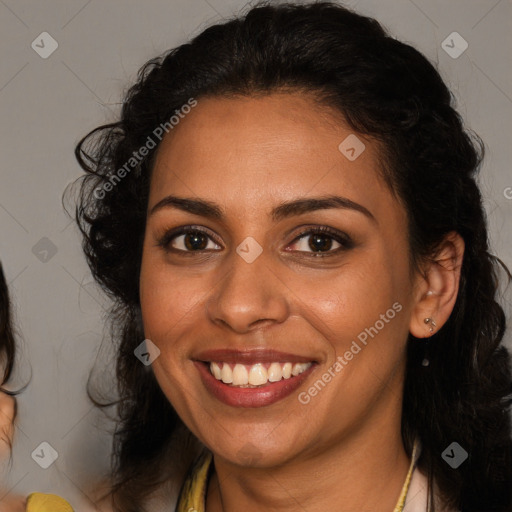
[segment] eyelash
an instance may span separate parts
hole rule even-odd
[[[322,234],[326,234],[341,245],[338,249],[323,252],[289,251],[291,252],[298,252],[308,254],[307,257],[318,258],[323,258],[336,255],[343,251],[350,249],[354,246],[352,239],[347,235],[331,228],[324,226],[313,227],[304,230],[297,235],[291,243],[294,244],[307,235]],[[182,235],[186,235],[192,233],[200,233],[205,235],[218,245],[221,245],[209,232],[201,228],[192,226],[187,226],[168,231],[157,240],[157,246],[161,247],[167,252],[177,253],[184,256],[191,256],[212,251],[207,249],[193,251],[178,249],[169,247],[172,241],[176,238]]]

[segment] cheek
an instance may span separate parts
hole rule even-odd
[[[388,268],[380,265],[373,260],[371,264],[340,268],[339,272],[324,279],[306,283],[299,289],[301,301],[305,304],[304,312],[311,311],[318,318],[319,326],[324,325],[328,331],[329,327],[336,335],[341,330],[347,334],[355,329],[366,327],[369,323],[373,324],[379,317],[380,313],[385,313],[402,294]]]
[[[143,255],[140,279],[140,299],[145,335],[151,339],[160,340],[175,327],[193,311],[201,295],[199,288],[199,281],[191,280],[184,280],[177,271],[171,271],[170,267],[158,257],[149,253]]]
[[[352,388],[356,396],[364,389],[371,394],[390,376],[403,356],[408,330],[407,312],[406,307],[408,290],[402,267],[395,262],[394,266],[387,265],[387,255],[373,253],[371,257],[353,260],[353,264],[342,267],[328,279],[317,280],[314,287],[310,282],[305,283],[301,291],[302,310],[299,314],[312,324],[320,335],[328,343],[327,350],[330,355],[326,367],[331,369],[340,356],[344,359],[334,372],[339,377],[331,388],[333,395],[337,386]],[[340,399],[332,397],[337,404]]]

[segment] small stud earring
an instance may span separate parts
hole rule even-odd
[[[429,318],[425,318],[424,321],[425,324],[430,324],[430,333],[432,333],[433,332],[435,327],[436,327],[436,323],[435,322],[432,318],[428,317]]]
[[[428,337],[426,341],[425,339],[424,357],[422,361],[422,366],[426,367],[429,366],[430,362],[429,357],[429,346],[428,348],[429,342],[428,344],[429,340]],[[433,333],[435,326],[436,328],[436,324],[435,321],[430,317],[428,317],[424,319],[424,323],[428,325],[429,323],[430,325],[430,333]]]

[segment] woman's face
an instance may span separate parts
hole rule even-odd
[[[298,456],[308,458],[322,453],[351,436],[373,431],[379,444],[388,432],[399,432],[405,348],[413,304],[414,283],[410,281],[406,215],[378,175],[377,144],[353,132],[301,94],[274,94],[263,98],[199,99],[196,107],[165,137],[160,147],[152,176],[140,279],[145,336],[161,350],[152,367],[160,386],[188,428],[216,454],[234,463],[264,467],[282,463]],[[329,204],[320,202],[330,197],[340,197]]]

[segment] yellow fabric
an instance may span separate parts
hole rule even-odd
[[[205,512],[205,502],[207,486],[207,480],[208,474],[212,460],[212,456],[211,452],[203,452],[191,469],[182,487],[176,510],[178,512]]]
[[[393,512],[402,512],[404,507],[412,476],[412,475],[417,458],[418,444],[418,439],[416,439],[414,443],[410,466],[398,501]]]
[[[196,461],[190,470],[188,475],[182,487],[178,500],[176,512],[205,512],[205,501],[208,482],[208,477],[212,464],[212,456],[211,452],[204,452]],[[418,439],[414,444],[411,460],[407,476],[401,491],[399,499],[393,511],[394,512],[402,512],[405,502],[413,471],[416,463],[418,446]]]
[[[52,494],[37,493],[31,493],[27,498],[26,512],[74,512],[73,509],[68,502],[59,496]]]

